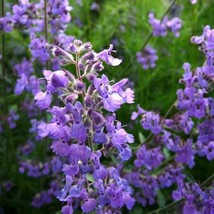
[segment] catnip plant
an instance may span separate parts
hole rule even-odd
[[[62,49],[56,46],[52,46],[52,51],[55,57],[59,58],[61,65],[72,64],[74,68],[71,72],[65,69],[54,71],[46,70],[42,71],[47,82],[46,90],[38,92],[35,96],[36,104],[42,109],[46,109],[53,116],[49,123],[41,122],[38,127],[39,135],[43,137],[49,136],[53,141],[51,147],[55,155],[63,159],[63,166],[62,171],[64,175],[64,184],[61,190],[57,196],[59,200],[68,203],[62,207],[62,213],[71,213],[76,209],[81,207],[82,211],[87,213],[95,210],[99,213],[106,212],[114,212],[114,210],[118,210],[125,205],[128,209],[132,209],[135,199],[131,197],[132,193],[132,189],[126,179],[120,177],[124,161],[130,160],[132,153],[129,144],[134,142],[133,136],[125,131],[122,126],[121,122],[117,120],[115,112],[125,103],[130,104],[134,102],[134,93],[131,89],[126,87],[127,78],[113,84],[105,74],[100,75],[103,69],[103,62],[115,67],[120,64],[121,60],[113,57],[111,54],[113,51],[113,45],[101,52],[97,53],[93,50],[90,43],[83,43],[79,40],[75,40],[69,46],[69,52]],[[58,95],[62,105],[51,105],[54,95]],[[110,158],[112,164],[108,164]]]
[[[177,90],[177,100],[163,117],[155,111],[147,111],[139,106],[137,112],[133,112],[131,120],[135,120],[140,116],[140,122],[143,128],[152,132],[143,143],[136,151],[136,157],[132,171],[126,175],[128,181],[138,189],[135,194],[135,199],[143,206],[155,204],[155,198],[160,196],[160,190],[166,188],[176,185],[177,189],[172,192],[172,198],[179,203],[183,204],[182,208],[178,208],[179,212],[186,214],[201,213],[213,213],[213,207],[214,198],[213,189],[213,175],[201,184],[191,181],[185,171],[186,168],[193,168],[195,165],[195,155],[205,157],[210,161],[214,160],[213,139],[213,99],[212,95],[214,70],[213,63],[213,36],[214,30],[205,25],[202,36],[193,36],[191,39],[192,43],[199,45],[199,49],[205,54],[205,62],[202,66],[192,70],[190,63],[184,63],[183,67],[184,71],[183,77],[180,81],[180,84],[184,84],[186,88]],[[174,107],[177,110],[175,114],[170,116],[172,118],[167,118]],[[211,183],[211,189],[204,188]],[[161,207],[158,211],[162,211]]]
[[[122,110],[123,104],[134,110],[134,92],[129,85],[136,86],[126,78],[114,81],[108,71],[109,66],[122,66],[120,57],[117,58],[112,43],[109,48],[101,51],[95,51],[90,42],[85,43],[72,36],[66,34],[66,29],[74,23],[80,28],[84,28],[84,24],[78,17],[73,21],[70,15],[72,8],[67,1],[34,1],[20,0],[18,4],[11,6],[12,12],[0,18],[0,30],[12,34],[19,30],[28,43],[22,55],[10,61],[17,81],[12,91],[7,87],[5,91],[18,97],[19,103],[9,109],[0,122],[0,133],[4,133],[6,126],[15,133],[17,127],[23,118],[23,111],[29,124],[28,136],[17,148],[17,155],[18,169],[21,176],[26,175],[38,183],[45,178],[45,186],[34,195],[31,204],[40,210],[56,198],[63,214],[80,213],[138,213],[138,208],[155,213],[169,212],[189,214],[200,213],[213,213],[214,194],[213,189],[213,175],[203,182],[196,181],[188,174],[188,170],[197,168],[197,156],[212,162],[214,155],[213,132],[213,43],[213,29],[208,26],[204,27],[203,35],[192,37],[191,41],[198,46],[205,56],[205,63],[200,67],[195,68],[188,63],[184,63],[183,67],[184,73],[179,83],[185,86],[177,90],[177,99],[164,116],[158,112],[141,107],[144,103],[139,103],[138,94],[135,94],[135,104],[139,106],[132,114],[131,120],[126,128],[123,120],[119,119],[118,110]],[[172,5],[177,1],[173,0],[161,19],[157,19],[154,13],[149,13],[148,24],[153,30],[137,54],[137,61],[142,65],[143,69],[155,69],[158,64],[157,52],[149,43],[152,37],[167,38],[168,33],[172,33],[172,38],[182,35],[181,27],[183,23],[180,18],[174,16]],[[0,189],[9,193],[17,184],[10,181],[5,181],[0,184]],[[100,15],[104,4],[93,2],[88,7]],[[144,132],[149,134],[145,137],[139,132],[139,140],[134,138],[139,122]],[[125,25],[120,25],[120,32],[126,34]],[[74,3],[83,8],[84,2],[79,0]],[[35,157],[34,152],[40,148],[41,155]],[[130,75],[135,63],[131,62]],[[197,1],[189,1],[189,3],[196,5]],[[117,45],[118,41],[116,37],[113,42]]]

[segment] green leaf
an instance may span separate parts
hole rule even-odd
[[[143,143],[145,140],[146,139],[144,135],[140,132],[138,134],[140,143]]]
[[[162,190],[158,190],[157,193],[157,202],[159,206],[160,207],[164,207],[166,205],[166,201],[165,197],[161,191]]]
[[[167,148],[163,148],[163,153],[165,156],[167,160],[170,156],[169,150]]]
[[[94,182],[94,180],[92,176],[93,175],[87,174],[86,177],[87,180],[91,182]]]
[[[194,178],[191,173],[185,170],[183,170],[183,174],[186,176],[187,180],[191,183],[195,183],[196,182]]]

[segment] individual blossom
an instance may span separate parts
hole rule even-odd
[[[167,18],[165,17],[162,21],[155,18],[155,14],[151,12],[150,14],[149,12],[149,24],[152,26],[153,30],[153,35],[155,36],[159,36],[163,37],[166,36],[167,32],[166,21],[167,23]]]
[[[122,60],[115,58],[112,56],[111,57],[111,52],[114,52],[113,47],[113,45],[111,44],[108,50],[104,50],[101,52],[97,54],[97,57],[108,64],[114,66],[118,66],[122,61]]]
[[[203,32],[201,36],[193,36],[191,39],[192,43],[199,45],[200,50],[205,54],[206,58],[206,65],[212,66],[213,64],[214,57],[213,53],[214,47],[213,42],[214,30],[209,27],[208,25],[204,27]]]
[[[0,31],[3,31],[7,33],[11,32],[13,28],[13,20],[10,16],[10,14],[7,14],[7,16],[3,17],[0,18]]]
[[[142,66],[144,70],[145,69],[146,70],[150,68],[155,68],[156,66],[156,62],[158,58],[157,53],[156,55],[156,50],[150,46],[148,46],[144,48],[142,52],[139,52],[136,54],[137,60]]]
[[[29,48],[31,52],[33,60],[39,59],[38,60],[43,64],[44,64],[49,60],[50,56],[50,55],[47,49],[47,43],[43,37],[38,38],[35,34],[31,34],[31,43],[29,44]]]
[[[159,166],[164,158],[160,150],[160,147],[155,148],[151,149],[147,149],[145,145],[142,145],[138,151],[137,150],[136,156],[137,154],[137,158],[134,162],[134,163],[136,167],[140,167],[144,166],[149,170],[150,170]]]
[[[10,109],[9,114],[7,118],[7,122],[8,122],[10,128],[13,129],[16,127],[16,122],[19,118],[19,116],[16,112],[16,110]]]

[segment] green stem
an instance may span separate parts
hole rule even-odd
[[[140,49],[140,51],[143,51],[144,49],[152,38],[153,36],[153,32],[151,31],[146,40],[142,45]],[[164,13],[161,18],[161,22],[162,22],[164,18],[169,12],[173,6],[176,2],[176,0],[173,0],[172,2]],[[132,65],[135,58],[132,58],[132,60],[130,60],[129,64],[126,66],[124,70],[127,71],[128,71],[128,68]],[[120,73],[122,72],[118,72],[118,75],[122,74]]]
[[[49,40],[48,35],[48,21],[47,6],[47,0],[44,0],[44,30],[46,43],[48,43],[48,38]],[[50,68],[49,67],[49,61],[46,61],[46,69]]]
[[[162,22],[164,18],[169,12],[173,6],[176,2],[176,0],[173,0],[169,7],[167,9],[164,13],[161,18],[161,22]],[[149,42],[153,35],[153,31],[152,33],[151,31],[146,40],[141,47],[141,51],[143,51],[143,50]]]
[[[82,81],[81,75],[79,67],[79,53],[77,53],[76,56],[76,74],[79,80]]]
[[[2,51],[1,49],[2,57],[1,61],[2,65],[2,69],[3,81],[3,86],[4,100],[4,104],[3,102],[4,107],[1,109],[4,109],[4,114],[8,115],[8,103],[7,86],[7,75],[5,67],[5,34],[3,30],[1,33],[1,41]],[[4,9],[4,0],[1,0],[1,16],[3,17],[5,16]]]
[[[47,9],[47,0],[44,0],[44,23],[45,21],[44,25],[45,37],[47,43],[48,41],[48,24]]]

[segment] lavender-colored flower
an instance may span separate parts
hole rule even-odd
[[[65,75],[67,74],[62,70],[60,70],[52,72],[48,70],[44,70],[43,72],[44,76],[48,83],[47,86],[47,90],[51,92],[51,93],[55,92],[56,89],[61,87],[65,87],[67,86],[69,81],[67,77]]]
[[[34,98],[36,100],[36,104],[42,109],[45,109],[49,107],[51,103],[52,99],[52,97],[50,93],[51,92],[41,92],[41,91],[37,93]]]
[[[214,34],[214,30],[209,27],[211,26],[205,26],[203,30],[203,34],[200,36],[193,36],[191,39],[192,43],[194,43],[200,45],[200,50],[202,50],[203,51],[205,55],[207,60],[206,59],[206,64],[209,65],[213,65],[213,60],[214,58],[213,53],[214,47],[213,42]]]
[[[97,54],[97,57],[108,64],[114,66],[118,66],[122,61],[122,60],[115,58],[112,56],[111,57],[111,52],[115,52],[113,50],[113,45],[111,44],[108,50],[104,50],[101,52]]]
[[[96,199],[92,198],[87,199],[82,205],[81,208],[84,213],[88,213],[93,211],[96,207],[97,203]]]
[[[67,205],[63,206],[61,212],[62,210],[62,214],[73,214],[73,207],[70,205]]]
[[[137,60],[142,66],[142,68],[146,70],[150,68],[155,68],[157,59],[158,59],[158,57],[156,53],[156,50],[150,46],[148,46],[144,48],[142,52],[139,52],[136,54]]]
[[[7,122],[8,122],[10,128],[13,129],[16,127],[16,122],[19,118],[19,116],[20,115],[16,114],[16,111],[12,109],[10,109],[9,114],[7,118]]]
[[[100,5],[98,3],[94,2],[93,1],[90,7],[91,10],[99,11],[100,7]]]
[[[151,25],[153,29],[153,35],[155,36],[159,36],[163,37],[167,35],[167,31],[171,31],[174,35],[176,37],[180,36],[179,35],[179,30],[180,30],[182,26],[182,22],[180,18],[176,17],[172,18],[171,20],[166,16],[161,20],[156,19],[154,13],[150,12],[152,13],[149,13],[149,22]]]
[[[69,154],[69,150],[70,148],[67,142],[59,141],[54,141],[51,146],[51,147],[56,154],[63,157],[68,155]]]
[[[21,74],[25,74],[25,76],[29,77],[33,72],[34,71],[33,67],[32,62],[29,61],[25,58],[23,58],[22,62],[20,64],[16,64],[14,67],[14,69],[17,75],[20,77],[23,75]]]
[[[142,125],[144,129],[150,130],[152,133],[156,134],[160,133],[162,129],[161,126],[160,121],[160,117],[159,115],[152,112],[146,112],[146,113],[142,115],[141,122]]]
[[[37,38],[36,38],[35,34],[31,34],[31,43],[29,44],[29,48],[31,52],[33,60],[39,59],[38,60],[43,64],[44,64],[49,60],[50,56],[50,55],[47,49],[47,44],[44,38],[43,37]]]
[[[149,13],[149,22],[153,29],[153,35],[155,36],[159,36],[163,37],[166,36],[167,32],[166,24],[167,18],[165,17],[162,21],[155,18],[155,17],[154,13],[150,12],[152,13]]]
[[[24,90],[24,89],[28,87],[29,84],[27,76],[24,74],[22,74],[20,78],[19,80],[18,78],[14,91],[16,95],[20,95]]]
[[[120,108],[120,106],[124,103],[133,103],[134,95],[133,91],[129,88],[124,91],[122,88],[126,83],[128,79],[124,79],[117,83],[111,86],[109,85],[109,81],[107,77],[103,73],[102,78],[95,78],[94,81],[94,85],[95,87],[98,91],[100,95],[103,99],[103,104],[105,109],[111,112],[113,112]]]
[[[160,150],[160,147],[155,148],[151,149],[147,149],[145,145],[142,145],[138,151],[137,152],[137,158],[134,163],[137,168],[144,166],[149,170],[150,170],[159,166],[164,158]]]
[[[5,17],[1,17],[0,20],[0,31],[3,31],[8,33],[12,31],[13,27],[13,19],[9,17],[11,16],[8,14],[9,15]]]
[[[167,21],[166,25],[171,32],[173,33],[175,37],[179,37],[179,30],[180,30],[182,26],[182,22],[180,18],[176,17],[175,17],[172,19]]]
[[[191,204],[187,202],[187,204],[186,202],[183,208],[183,214],[196,214],[196,210],[193,204]]]
[[[186,163],[187,163],[190,168],[192,168],[194,165],[195,164],[194,161],[195,150],[193,149],[192,140],[188,139],[186,143],[187,144],[178,149],[175,159],[177,162]]]
[[[208,119],[206,120],[202,123],[198,125],[199,134],[198,138],[198,142],[199,141],[203,143],[208,143],[212,141],[214,141],[214,120],[212,119]]]

